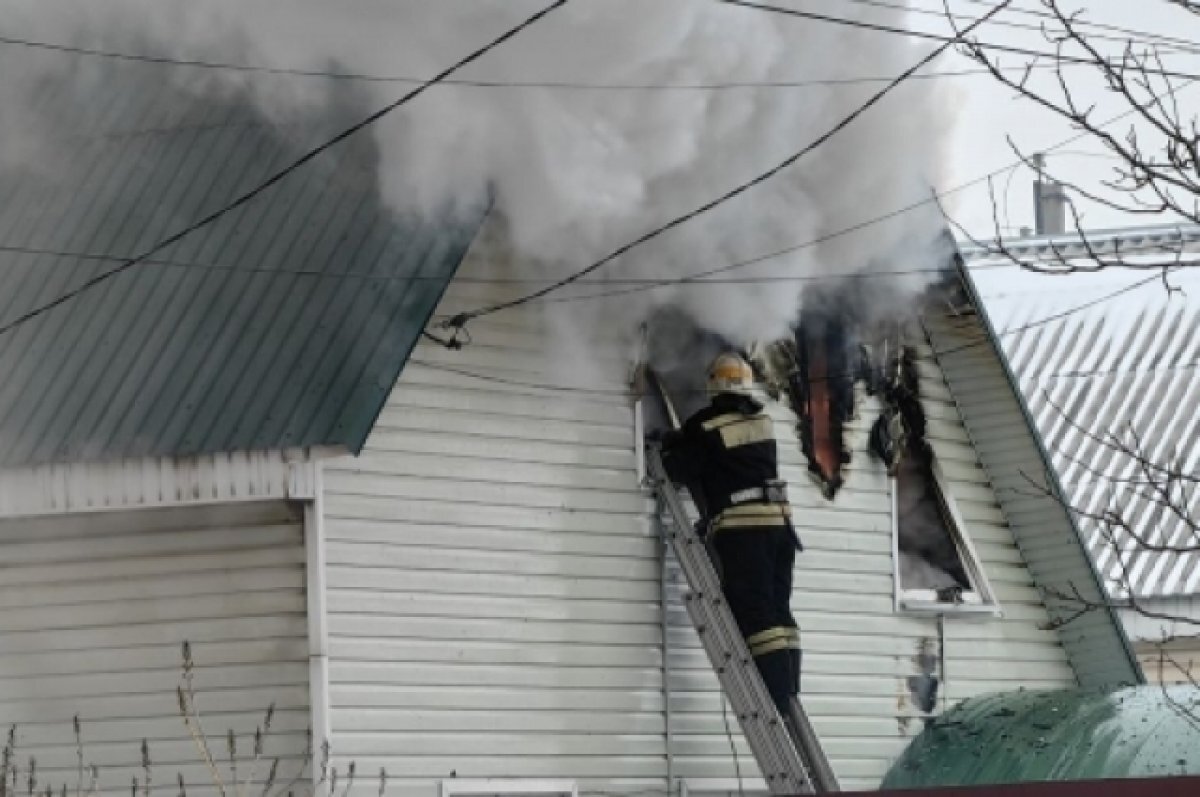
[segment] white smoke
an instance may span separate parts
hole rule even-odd
[[[768,169],[825,132],[880,88],[880,84],[663,91],[441,86],[372,129],[381,148],[384,195],[397,209],[433,209],[491,187],[508,222],[523,276],[555,280],[592,262],[632,239]],[[0,0],[6,33],[57,42],[202,59],[395,76],[430,77],[547,4],[545,0],[358,0],[343,4],[317,0],[103,0]],[[902,37],[730,7],[708,0],[576,0],[456,76],[464,79],[653,85],[757,83],[898,75],[926,52]],[[592,279],[683,277],[809,241],[919,201],[940,178],[952,110],[942,82],[919,81],[905,86],[818,151],[775,179],[597,272]],[[738,342],[782,335],[797,318],[803,281],[668,288],[614,299],[556,305],[573,324],[615,324],[634,329],[655,305],[675,302],[710,328]],[[929,268],[928,247],[941,228],[935,212],[917,214],[724,275],[730,277],[839,275],[874,267],[900,271]],[[165,79],[249,87],[273,113],[328,100],[331,82],[318,78],[204,71],[161,66]],[[843,2],[801,6],[853,19],[905,25],[905,13]],[[412,88],[399,82],[355,83],[381,106]],[[21,51],[3,57],[50,62],[70,56]],[[562,296],[596,292],[593,285],[573,287]]]

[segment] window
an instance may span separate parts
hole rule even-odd
[[[911,442],[893,471],[892,486],[893,514],[893,552],[897,610],[946,614],[999,614],[999,609],[946,481],[941,465],[926,442]]]

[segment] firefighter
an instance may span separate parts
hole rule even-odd
[[[752,392],[754,379],[751,368],[740,355],[729,353],[717,357],[710,367],[706,386],[712,402],[685,422],[681,430],[662,436],[663,462],[673,481],[687,485],[703,514],[702,523],[720,565],[725,596],[767,688],[782,716],[787,718],[790,699],[798,693],[801,657],[798,628],[790,609],[794,558],[801,546],[792,525],[785,485],[779,479],[773,424]]]

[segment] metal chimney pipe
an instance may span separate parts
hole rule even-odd
[[[1045,155],[1037,154],[1030,160],[1038,176],[1034,184],[1035,233],[1040,236],[1049,235],[1060,235],[1066,233],[1067,204],[1069,200],[1064,187],[1058,182],[1045,175]]]

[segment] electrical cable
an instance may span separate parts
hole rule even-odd
[[[1103,304],[1163,279],[1159,274],[1138,281],[1113,292],[1069,309],[1020,326],[1002,330],[996,334],[1002,336],[1012,335],[1049,324]],[[935,356],[939,357],[960,352],[984,344],[986,340],[969,344],[965,344],[948,349],[934,352]]]
[[[491,383],[523,388],[565,393],[601,396],[627,397],[631,394],[626,390],[527,381],[480,373],[470,370],[411,357],[409,363],[421,367]],[[996,336],[1009,336],[1040,327],[1103,304],[1159,280],[1159,276],[1155,275],[1083,304],[1024,324],[999,331]],[[986,338],[941,350],[933,350],[934,359],[991,344],[992,338]],[[845,372],[826,375],[824,381],[858,377],[858,372]],[[1120,370],[1096,370],[1094,374],[1120,373]],[[1073,372],[1077,376],[1087,375],[1092,372]],[[693,391],[698,394],[708,392],[702,389]]]
[[[751,89],[786,89],[887,83],[894,78],[884,76],[863,76],[859,77],[764,81],[741,81],[671,84],[647,83],[592,83],[544,80],[490,80],[446,79],[436,85],[492,89],[501,88],[597,91],[717,91]],[[394,76],[281,67],[273,67],[217,61],[184,59],[71,46],[25,38],[0,35],[0,45],[18,46],[54,52],[132,62],[245,73],[379,83],[403,83],[421,85],[428,81],[414,76]],[[991,71],[984,68],[961,69],[918,73],[911,78],[921,80],[992,75]],[[1011,67],[1005,71],[1024,72],[1026,67]],[[158,128],[152,132],[168,132],[179,128]],[[212,124],[207,128],[222,128],[223,124]],[[1039,69],[1051,69],[1054,65],[1044,64]]]
[[[927,197],[887,213],[804,242],[749,259],[718,267],[681,278],[663,279],[652,285],[541,301],[547,303],[579,301],[629,295],[669,286],[703,281],[708,277],[730,272],[829,242],[861,231],[901,216],[987,182],[999,175],[1023,164],[1024,160],[1018,160],[1011,164]],[[1039,151],[1048,154],[1086,139],[1092,134],[1088,131],[1082,131]],[[1138,113],[1140,109],[1134,106],[1098,124],[1096,129],[1105,129]],[[1195,85],[1196,81],[1190,81],[1175,89],[1173,93],[1178,94]]]
[[[288,269],[148,258],[141,263],[148,266],[218,272],[263,275],[275,277],[295,277],[387,283],[441,283],[447,281],[445,277],[416,274],[381,274],[351,271],[333,272],[316,269]],[[891,279],[898,277],[943,274],[946,268],[927,267],[907,269],[874,271],[840,275],[781,274],[752,277],[737,277],[688,280],[680,284],[696,286],[708,286],[835,282],[847,280]],[[130,260],[128,256],[108,255],[50,248],[0,244],[0,253],[120,263]],[[510,285],[546,285],[546,278],[454,276],[454,284],[505,286]],[[651,289],[662,286],[663,279],[646,277],[581,280],[575,284],[589,286],[645,286]],[[986,262],[971,266],[972,270],[984,271],[1013,268],[1013,264],[1002,262]],[[1189,261],[1173,265],[1183,268],[1200,267],[1200,261]],[[1114,263],[1112,268],[1146,268],[1139,265]],[[1175,249],[1166,245],[1158,245],[1163,253],[1176,253]],[[562,301],[599,297],[594,294],[580,297],[565,297]],[[14,264],[0,261],[0,269]]]
[[[672,280],[607,280],[592,282],[577,279],[578,284],[621,284],[625,282],[638,286],[630,289],[562,298],[553,301],[576,301],[622,295],[679,284],[711,282],[718,285],[724,282],[707,278],[817,245],[861,230],[911,211],[930,203],[934,199],[925,199],[884,215],[821,237],[821,238],[755,258],[686,277]],[[220,270],[269,271],[283,275],[334,276],[321,273],[302,271],[279,271],[222,266],[214,264],[199,264],[170,261],[154,261],[144,255],[136,261],[172,266],[184,266]],[[119,260],[128,264],[127,259],[108,256],[17,247],[0,247],[0,251],[14,251],[35,254],[51,254],[89,259]],[[1013,167],[1009,166],[984,176],[939,193],[938,197],[946,197],[975,186]],[[391,277],[376,275],[344,274],[336,276],[347,278],[387,281],[417,280],[421,277]],[[785,278],[768,277],[749,280],[728,280],[732,283],[778,281],[817,281],[823,278],[798,276]],[[1047,148],[1046,152],[1054,151],[1085,138],[1087,133],[1081,133]],[[1110,125],[1133,114],[1137,109],[1132,109],[1102,123],[1101,128]],[[140,59],[141,57],[96,52],[99,54]],[[504,281],[482,279],[477,281],[499,283]],[[0,329],[0,335],[9,330],[10,325]],[[459,278],[465,282],[476,281],[468,278]],[[86,285],[76,291],[73,295],[86,289]],[[49,307],[32,312],[39,314]],[[928,269],[931,274],[940,269]],[[18,318],[13,325],[23,322]],[[536,280],[526,280],[531,283],[540,282]],[[103,274],[96,279],[106,279]],[[510,280],[512,284],[522,280]],[[1188,87],[1179,87],[1178,92]]]
[[[965,35],[980,25],[982,21],[990,21],[990,17],[999,9],[1006,7],[1007,3],[996,7],[988,14],[966,28],[957,36],[953,36],[909,29],[880,23],[858,22],[840,17],[744,0],[715,0],[723,4],[815,21],[861,28],[878,32],[904,36],[950,45],[960,43]],[[1041,51],[1029,48],[991,42],[971,42],[982,49],[1037,58],[1045,58],[1057,63],[1073,63],[1083,65],[1095,66],[1096,60],[1083,56],[1073,56],[1065,53]],[[1182,72],[1175,70],[1146,67],[1143,72],[1147,75],[1193,80],[1200,79],[1200,74]],[[1120,59],[1112,58],[1109,63],[1118,64]]]
[[[1080,20],[1076,23],[1081,33],[1088,32],[1089,38],[1101,41],[1115,42],[1128,45],[1134,42],[1159,45],[1185,54],[1200,54],[1200,49],[1196,43],[1147,31],[1142,31]],[[937,10],[905,5],[887,0],[846,0],[860,5],[907,12],[916,15],[930,16],[945,20],[947,16],[945,8]],[[992,22],[992,26],[1044,34],[1044,25],[1016,22],[998,18]],[[954,14],[953,19],[963,22],[975,21],[976,17],[966,15]],[[1059,21],[1052,13],[1042,11],[1039,18]],[[1016,15],[1025,10],[1011,5],[1005,12]],[[1126,35],[1116,36],[1093,32],[1095,30],[1111,31]],[[991,6],[989,1],[976,4]],[[1093,31],[1084,31],[1087,27]]]
[[[1005,0],[987,15],[963,30],[959,36],[943,44],[924,56],[865,102],[808,145],[765,172],[699,207],[662,225],[615,250],[596,262],[548,286],[524,296],[459,314],[443,323],[449,327],[462,327],[475,318],[513,308],[538,299],[574,283],[646,243],[699,217],[771,179],[829,141],[877,104],[920,69],[933,61],[957,42],[1006,7],[1011,0]]]
[[[1139,30],[1103,22],[1079,19],[1076,23],[1083,27],[1120,33],[1146,41],[1161,42],[1180,46],[1181,49],[1196,48],[1196,42],[1180,37],[1171,36],[1166,34]],[[1006,12],[1015,16],[1025,16],[1058,22],[1058,17],[1051,12],[1011,5]],[[958,0],[958,2],[985,7],[991,7],[993,0]],[[943,9],[933,12],[944,16],[944,5]]]
[[[0,327],[0,336],[139,264],[251,201],[323,153],[415,99],[431,87],[444,80],[464,67],[476,61],[565,5],[569,0],[556,0],[524,21],[458,61],[427,82],[409,92],[302,155],[265,180],[227,204],[153,245],[140,254],[109,270],[92,277],[77,287],[25,313]]]
[[[738,793],[739,797],[744,797],[744,785],[739,754],[736,746],[733,732],[729,721],[728,712],[727,697],[723,689],[720,695],[723,725],[731,752],[738,786]]]

